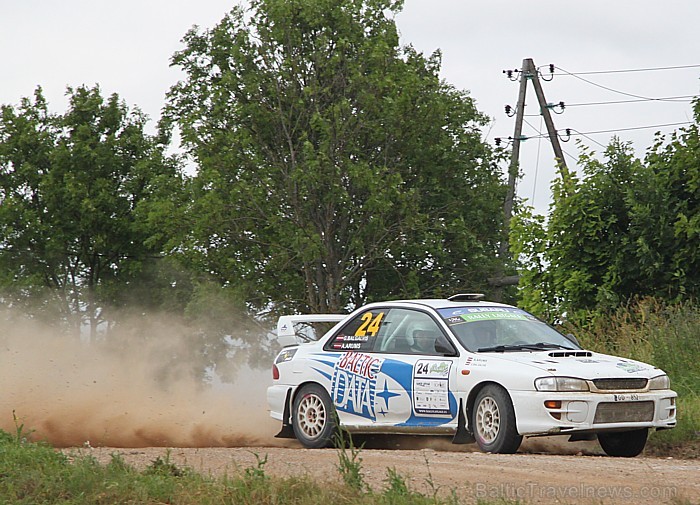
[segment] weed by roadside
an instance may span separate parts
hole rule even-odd
[[[117,454],[113,454],[108,464],[102,466],[91,456],[68,456],[55,450],[47,444],[26,441],[20,429],[15,435],[0,431],[0,503],[39,505],[58,503],[108,505],[116,503],[153,505],[167,503],[174,505],[242,504],[247,505],[285,505],[290,504],[327,505],[332,502],[347,505],[445,505],[458,503],[454,493],[446,498],[439,497],[435,485],[431,497],[411,489],[405,478],[395,469],[388,469],[384,489],[373,490],[365,483],[361,465],[361,449],[350,445],[339,449],[338,471],[341,477],[341,482],[317,482],[308,477],[275,478],[266,473],[267,456],[255,454],[257,463],[236,475],[216,478],[202,475],[172,462],[168,454],[157,458],[142,472],[130,466]],[[517,502],[497,502],[512,504]]]

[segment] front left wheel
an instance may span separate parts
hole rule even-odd
[[[305,448],[319,448],[328,447],[332,445],[337,429],[337,424],[334,410],[329,396],[324,388],[316,384],[308,384],[301,389],[295,397],[293,404],[293,411],[292,422],[294,434]]]
[[[477,395],[472,411],[472,420],[471,427],[477,443],[481,450],[485,452],[510,454],[516,452],[522,441],[522,436],[517,433],[515,414],[511,399],[506,390],[494,384],[485,386]]]

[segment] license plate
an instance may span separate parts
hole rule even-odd
[[[639,399],[639,395],[637,394],[614,394],[613,397],[614,397],[614,401],[618,402],[631,401],[638,401]]]

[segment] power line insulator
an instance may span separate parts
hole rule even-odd
[[[502,72],[507,75],[507,76],[511,81],[515,81],[519,79],[518,78],[517,74],[519,73],[519,69],[515,69],[511,70],[503,70]]]
[[[538,73],[544,81],[549,81],[553,80],[554,74],[554,64],[549,64],[549,67],[548,65],[550,75],[548,78],[543,75],[541,71],[540,73],[538,68]]]
[[[509,105],[505,105],[505,112],[508,117],[512,117],[516,112],[513,108],[513,107]]]
[[[501,145],[502,139],[499,137],[497,137],[493,140],[495,140],[495,144],[497,147]]]

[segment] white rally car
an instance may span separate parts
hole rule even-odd
[[[676,393],[670,389],[670,380],[662,370],[644,363],[581,349],[573,335],[565,336],[523,310],[504,304],[480,301],[481,295],[465,294],[449,298],[371,303],[346,316],[295,316],[281,320],[279,332],[288,334],[294,322],[334,321],[338,323],[319,340],[285,347],[276,357],[273,367],[273,385],[267,389],[271,417],[282,422],[280,437],[296,437],[305,447],[314,448],[331,445],[339,425],[350,433],[451,435],[455,443],[475,442],[485,452],[514,453],[520,446],[523,436],[571,435],[570,440],[598,439],[605,452],[612,456],[636,456],[644,449],[649,429],[670,429],[676,425]]]

